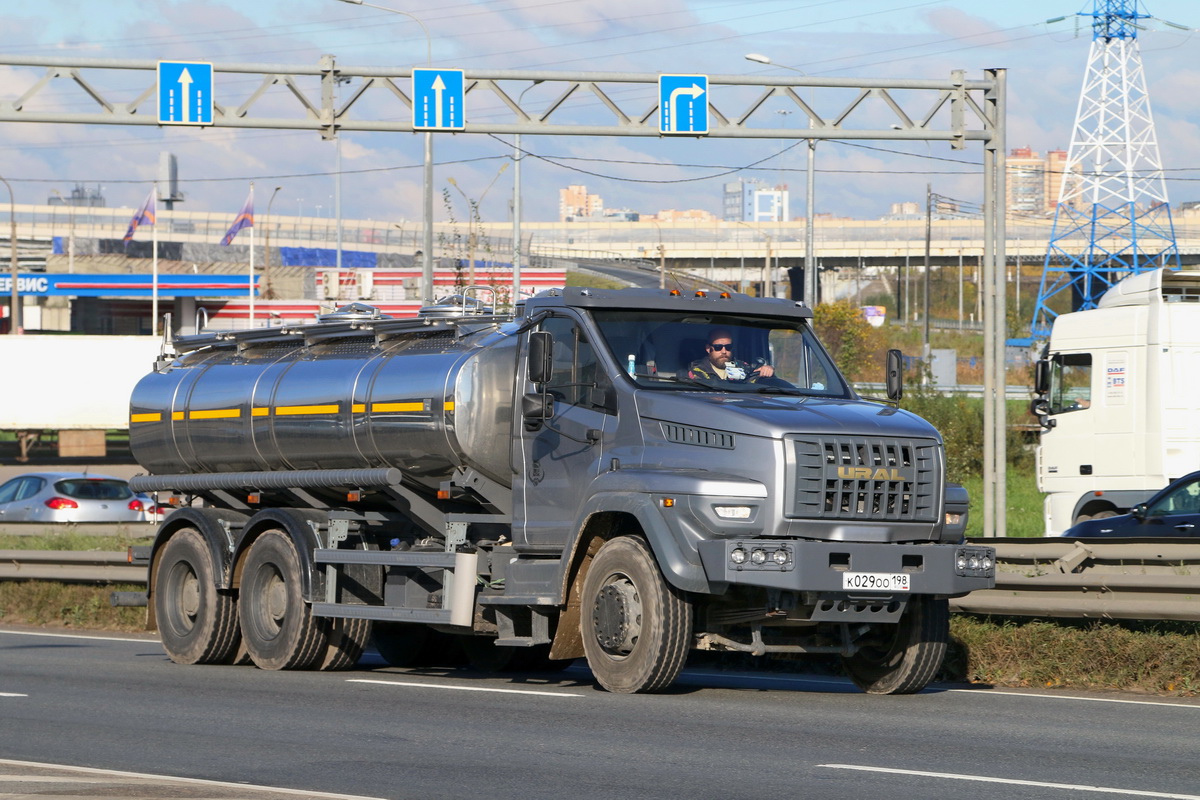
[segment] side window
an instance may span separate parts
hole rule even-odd
[[[23,485],[18,488],[14,500],[22,500],[31,497],[41,490],[45,483],[45,481],[39,478],[28,477],[24,479]]]
[[[594,349],[574,319],[563,317],[552,317],[542,323],[541,330],[550,333],[553,340],[553,372],[547,388],[558,400],[573,405],[591,405],[592,390],[597,384],[599,369]]]
[[[18,489],[24,482],[24,478],[15,478],[0,486],[0,503],[6,503],[14,501]]]
[[[1092,354],[1056,354],[1051,361],[1050,388],[1050,414],[1058,414],[1087,409],[1091,403],[1092,367]]]
[[[1200,513],[1200,479],[1179,487],[1156,502],[1147,512],[1147,516],[1164,516]]]

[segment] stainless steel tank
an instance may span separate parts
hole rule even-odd
[[[434,489],[458,467],[468,466],[509,487],[512,477],[510,445],[517,350],[515,338],[490,325],[474,332],[450,325],[377,336],[371,329],[331,338],[310,335],[317,325],[310,332],[260,343],[236,337],[187,354],[174,363],[141,379],[131,397],[130,447],[137,462],[152,474],[397,467],[411,480]]]

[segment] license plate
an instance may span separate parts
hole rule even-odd
[[[910,575],[906,573],[875,573],[847,572],[843,575],[843,590],[894,592],[907,592],[911,591]]]

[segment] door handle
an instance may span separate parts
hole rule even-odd
[[[1191,523],[1184,523],[1173,526],[1178,530],[1189,530],[1195,528],[1195,525]]]

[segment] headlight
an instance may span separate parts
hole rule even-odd
[[[745,563],[747,556],[747,552],[740,547],[733,550],[730,554],[731,561],[736,564],[741,564]]]
[[[744,520],[750,519],[752,510],[751,506],[714,506],[714,511],[718,517],[723,519]]]
[[[754,549],[750,555],[750,559],[753,564],[760,565],[765,563],[767,559],[767,555],[765,551],[761,549]]]
[[[789,553],[785,550],[781,549],[775,551],[772,555],[772,560],[777,564],[781,566],[789,562]]]

